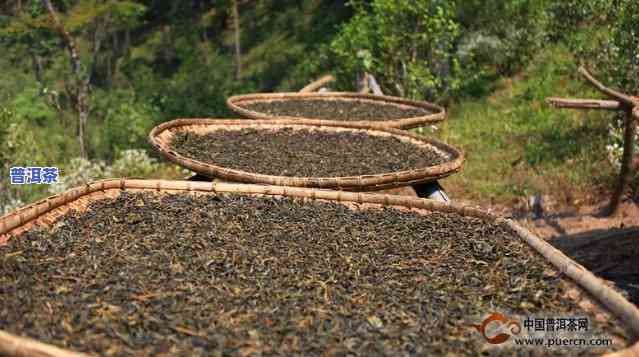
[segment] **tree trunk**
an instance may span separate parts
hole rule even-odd
[[[82,81],[82,85],[79,87],[78,92],[77,109],[79,117],[79,138],[81,153],[81,157],[88,158],[87,145],[87,125],[89,113],[88,99],[89,91],[89,83],[88,78],[86,81]]]
[[[236,79],[240,79],[242,74],[241,49],[241,34],[239,13],[238,4],[238,0],[232,0],[232,13],[234,29],[235,45],[236,69]]]
[[[42,58],[38,55],[32,52],[31,54],[33,67],[35,78],[40,88],[40,95],[44,94],[44,89],[45,87],[43,73],[43,69]]]
[[[119,35],[118,31],[112,34],[112,49],[107,57],[107,82],[109,86],[112,86],[114,78],[117,73],[117,64],[119,59],[123,54],[122,48],[120,46]]]
[[[126,28],[125,32],[124,49],[125,53],[128,53],[129,47],[130,49],[131,38],[130,33],[130,29]]]
[[[632,178],[634,166],[633,160],[634,158],[635,140],[637,128],[637,121],[639,121],[639,106],[627,111],[624,132],[624,149],[621,164],[621,171],[617,188],[612,197],[608,211],[609,215],[615,215],[618,211],[619,206],[625,190],[629,185]]]
[[[75,83],[76,87],[74,91],[76,98],[76,109],[78,116],[78,136],[80,147],[80,156],[87,159],[87,150],[86,129],[89,114],[88,95],[90,82],[87,75],[83,73],[80,59],[75,41],[68,31],[66,31],[60,20],[54,7],[50,0],[42,0],[43,4],[46,8],[53,23],[57,30],[62,36],[67,47],[70,56],[72,71],[75,78]]]

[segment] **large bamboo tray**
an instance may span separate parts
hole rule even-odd
[[[332,101],[356,101],[374,103],[381,103],[387,105],[392,105],[401,108],[418,108],[427,110],[431,113],[423,116],[394,119],[379,118],[379,120],[343,121],[334,121],[338,123],[349,123],[362,126],[371,126],[404,129],[408,129],[426,126],[445,120],[447,115],[445,109],[432,103],[413,101],[397,97],[348,92],[325,92],[321,93],[311,92],[284,92],[280,93],[263,93],[233,96],[227,99],[227,106],[235,112],[247,118],[254,119],[291,119],[304,121],[318,119],[286,116],[275,116],[260,112],[253,111],[243,107],[247,104],[258,102],[266,102],[292,100],[308,99]]]
[[[162,155],[169,160],[202,175],[213,178],[220,178],[228,181],[259,184],[300,187],[336,189],[350,191],[378,191],[434,181],[444,178],[460,170],[464,159],[463,152],[442,142],[396,129],[379,128],[317,120],[301,122],[287,119],[271,120],[252,120],[198,119],[178,119],[161,124],[153,129],[149,135],[150,144]],[[246,128],[275,129],[283,128],[362,132],[370,135],[389,136],[421,146],[428,146],[441,155],[446,161],[440,165],[403,171],[383,173],[371,175],[335,177],[291,177],[267,175],[222,167],[210,162],[201,162],[177,153],[170,145],[174,133],[187,131],[200,134],[220,130],[240,130]]]
[[[0,245],[6,244],[8,240],[32,228],[50,226],[71,210],[84,211],[91,202],[106,198],[115,198],[125,191],[144,191],[162,194],[184,192],[207,195],[221,193],[232,193],[246,195],[259,195],[277,197],[289,197],[313,200],[326,200],[341,203],[353,209],[360,207],[376,208],[389,207],[413,211],[425,215],[432,211],[455,212],[462,215],[476,217],[486,221],[504,223],[509,226],[535,251],[540,254],[557,270],[572,280],[566,284],[577,284],[577,289],[588,294],[579,293],[572,298],[580,301],[580,306],[589,311],[619,318],[625,328],[636,340],[639,335],[639,309],[584,268],[544,241],[512,221],[474,208],[411,197],[347,192],[276,186],[267,186],[206,182],[145,180],[111,179],[88,184],[45,199],[24,207],[0,218]],[[79,354],[33,340],[0,331],[0,355],[15,356],[78,356]],[[627,349],[610,355],[616,356],[636,356],[639,351],[639,343]]]

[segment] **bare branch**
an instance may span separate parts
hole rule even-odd
[[[328,83],[333,82],[335,79],[332,75],[328,74],[330,75],[325,75],[318,79],[312,82],[306,86],[302,88],[299,92],[301,93],[308,92],[313,92],[320,88],[324,85]]]
[[[622,104],[617,101],[608,100],[586,99],[558,98],[556,97],[551,97],[546,99],[546,102],[558,108],[583,109],[590,109],[613,110],[617,110],[622,109]]]
[[[617,91],[609,88],[605,86],[591,75],[583,66],[579,68],[579,71],[586,79],[589,82],[599,91],[613,99],[617,100],[623,104],[632,107],[639,106],[639,100],[627,95]]]

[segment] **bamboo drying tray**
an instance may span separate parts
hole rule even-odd
[[[430,114],[417,117],[410,117],[398,119],[391,119],[379,118],[379,120],[343,121],[334,120],[338,123],[350,123],[362,126],[369,126],[403,129],[408,129],[430,125],[445,120],[447,115],[445,109],[432,103],[413,101],[397,97],[348,92],[326,92],[322,93],[310,92],[284,92],[280,93],[263,93],[233,96],[227,99],[227,106],[235,112],[247,118],[254,119],[291,119],[304,121],[318,119],[286,116],[274,116],[269,114],[248,110],[243,105],[258,102],[265,102],[306,99],[313,100],[338,101],[356,101],[382,104],[395,106],[399,108],[417,108],[427,110]]]
[[[238,182],[284,186],[337,189],[348,191],[377,191],[439,180],[460,170],[464,159],[463,153],[457,149],[439,141],[396,129],[384,128],[372,128],[365,126],[328,121],[316,120],[302,122],[284,119],[272,120],[254,120],[196,119],[178,119],[161,124],[153,129],[149,135],[150,144],[162,155],[169,160],[204,176]],[[437,152],[448,161],[435,166],[395,172],[369,175],[336,177],[291,177],[268,175],[221,167],[213,163],[207,163],[188,158],[173,150],[170,145],[173,135],[178,132],[206,133],[221,130],[240,130],[245,128],[266,129],[279,129],[283,128],[324,130],[337,132],[342,131],[364,132],[369,135],[390,136],[416,145],[427,146]]]
[[[323,190],[277,186],[263,186],[226,183],[179,181],[112,179],[91,183],[42,200],[24,207],[0,218],[0,245],[6,244],[8,240],[35,227],[46,227],[52,225],[71,210],[84,211],[92,201],[117,197],[124,191],[138,192],[143,191],[161,194],[178,193],[204,194],[231,193],[255,196],[287,197],[338,202],[357,210],[356,205],[372,208],[390,207],[417,212],[426,216],[429,212],[453,212],[466,216],[476,217],[486,221],[507,224],[531,247],[562,273],[575,283],[592,297],[579,294],[580,306],[587,310],[606,314],[610,313],[618,318],[630,334],[634,336],[634,343],[639,335],[639,309],[632,304],[589,271],[566,256],[561,252],[514,222],[484,211],[455,204],[445,204],[435,201],[411,197]],[[0,355],[17,356],[42,356],[55,357],[78,356],[78,354],[30,339],[16,336],[0,331]],[[639,351],[639,343],[629,348],[611,355],[622,357],[636,356]]]

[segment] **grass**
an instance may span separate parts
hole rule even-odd
[[[575,60],[566,48],[555,46],[542,51],[526,69],[514,78],[504,79],[499,82],[497,89],[491,96],[479,99],[463,99],[449,108],[449,119],[441,125],[438,134],[439,138],[462,149],[466,155],[466,161],[461,173],[442,181],[445,187],[453,197],[494,204],[512,205],[523,198],[534,194],[549,195],[559,203],[570,205],[585,201],[604,200],[608,197],[600,193],[611,190],[616,172],[607,159],[606,145],[608,140],[607,124],[612,121],[612,114],[591,111],[587,112],[556,109],[545,103],[545,98],[552,96],[581,97],[599,97],[597,93],[593,92],[576,73]]]
[[[545,103],[546,97],[554,96],[600,98],[576,73],[576,60],[565,47],[548,45],[517,77],[502,79],[490,85],[496,89],[488,96],[462,99],[449,107],[449,119],[441,125],[437,135],[444,141],[461,148],[466,153],[466,161],[461,172],[441,182],[454,199],[471,200],[475,202],[511,206],[534,194],[549,195],[562,205],[576,205],[580,203],[607,200],[613,187],[617,172],[607,160],[608,126],[614,114],[591,111],[587,112],[555,109]],[[25,188],[19,188],[21,197],[26,203],[47,195],[46,187]],[[162,162],[159,171],[149,178],[181,178],[180,173]],[[53,157],[44,154],[41,147],[39,152],[31,154],[21,153],[33,161],[43,161],[49,165],[55,161]],[[64,132],[60,127],[55,130],[36,133],[46,136],[48,141]],[[67,145],[74,145],[75,141],[67,140]]]

